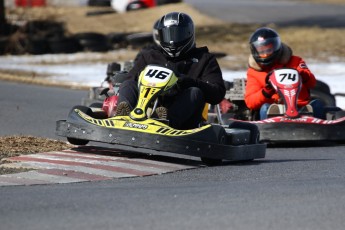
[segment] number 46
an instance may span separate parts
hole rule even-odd
[[[169,76],[169,73],[165,71],[160,71],[156,69],[149,69],[147,73],[146,72],[146,76],[149,76],[151,78],[155,78],[163,80],[164,79]]]

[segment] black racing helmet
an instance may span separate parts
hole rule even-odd
[[[158,31],[160,42],[159,40],[160,45],[167,54],[171,57],[178,57],[183,55],[187,52],[193,47],[195,46],[195,37],[194,24],[190,16],[184,13],[178,12],[172,12],[165,15],[160,19],[158,27]]]
[[[264,66],[268,66],[274,63],[277,58],[278,57],[282,47],[282,44],[280,38],[278,34],[275,30],[265,27],[264,27],[257,29],[251,36],[249,41],[250,45],[251,53],[256,62],[260,65]]]
[[[159,40],[160,40],[159,38],[159,34],[158,30],[159,22],[161,21],[157,20],[154,24],[153,29],[153,39],[156,45],[157,43],[158,47],[160,45]]]

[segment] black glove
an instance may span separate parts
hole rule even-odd
[[[262,94],[267,98],[271,98],[272,96],[275,92],[274,88],[273,88],[269,79],[270,75],[274,72],[273,71],[269,72],[266,76],[265,81],[266,85],[265,86],[262,90]]]
[[[273,86],[266,86],[268,87],[264,87],[262,90],[262,94],[267,98],[271,98],[275,92],[275,90],[271,87]]]
[[[196,80],[194,79],[181,74],[178,79],[177,84],[178,89],[184,90],[191,87],[197,87],[198,85]]]
[[[265,80],[266,86],[267,84],[271,85],[270,82],[270,78],[269,80],[270,77],[273,73],[273,71],[271,71],[268,73],[267,74],[265,78]]]
[[[176,76],[179,77],[180,73],[178,70],[178,66],[174,63],[172,62],[168,62],[166,65],[167,68],[173,71]]]

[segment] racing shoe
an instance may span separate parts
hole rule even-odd
[[[309,104],[308,104],[305,106],[307,110],[309,113],[313,113],[313,107]]]
[[[276,104],[271,104],[269,108],[268,109],[267,114],[268,116],[272,116],[277,115],[284,114],[285,111],[283,110],[285,110],[284,105]]]
[[[124,102],[120,102],[117,106],[116,113],[115,111],[115,116],[127,116],[129,115],[131,110],[129,104],[127,102],[123,101]]]
[[[309,104],[305,105],[307,106],[302,107],[302,110],[301,108],[300,113],[311,114],[313,114],[313,107]]]
[[[167,120],[167,109],[164,107],[157,107],[156,110],[156,112],[158,119]]]

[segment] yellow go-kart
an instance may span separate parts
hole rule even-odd
[[[178,130],[170,127],[168,121],[156,119],[152,116],[155,110],[159,96],[162,95],[172,89],[176,83],[178,78],[171,70],[164,67],[153,65],[148,65],[141,73],[139,77],[139,98],[136,107],[132,110],[128,116],[107,117],[104,113],[86,106],[75,106],[70,112],[66,120],[58,120],[56,126],[56,133],[57,135],[66,137],[71,144],[80,145],[86,145],[90,141],[100,142],[113,144],[116,149],[133,152],[139,152],[149,154],[181,154],[200,157],[202,161],[208,165],[220,164],[223,160],[238,161],[245,161],[257,159],[265,157],[266,148],[266,144],[258,143],[259,137],[259,132],[256,125],[238,121],[236,124],[232,123],[231,128],[217,124],[202,124],[197,128],[186,130]]]

